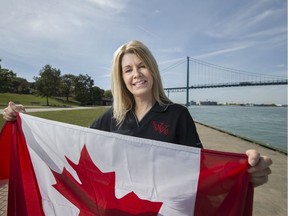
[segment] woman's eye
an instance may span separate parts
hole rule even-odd
[[[145,68],[145,65],[140,65],[139,68]]]

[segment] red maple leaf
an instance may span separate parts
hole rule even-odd
[[[140,199],[133,191],[118,200],[115,196],[115,172],[103,173],[98,168],[92,161],[85,145],[83,147],[78,165],[75,164],[66,157],[67,162],[75,169],[82,184],[78,183],[68,171],[64,168],[62,173],[57,173],[51,170],[56,180],[56,184],[52,185],[65,197],[76,206],[80,209],[80,215],[111,216],[126,216],[131,215],[152,216],[157,215],[162,205],[162,202],[155,202]]]

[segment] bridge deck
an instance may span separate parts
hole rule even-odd
[[[249,82],[251,81],[243,82],[238,82],[224,83],[206,84],[200,84],[192,85],[188,88],[191,89],[196,89],[213,88],[217,88],[234,87],[238,87],[257,86],[278,85],[286,85],[288,84],[288,80],[287,79],[285,80],[280,80],[262,81],[255,81]],[[176,92],[180,92],[187,91],[187,87],[172,87],[170,88],[165,88],[166,91]]]

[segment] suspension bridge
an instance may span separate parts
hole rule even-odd
[[[172,65],[164,69],[166,71],[174,68],[182,64],[187,63],[187,71],[186,86],[175,87],[165,88],[164,89],[168,94],[168,96],[170,92],[186,92],[186,105],[190,104],[189,103],[189,90],[192,89],[217,88],[232,87],[262,86],[273,85],[287,85],[288,81],[287,77],[271,75],[249,72],[245,71],[221,66],[213,64],[192,58],[188,57],[186,59],[179,61]]]

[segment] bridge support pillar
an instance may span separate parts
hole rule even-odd
[[[186,93],[186,106],[190,105],[189,104],[189,56],[187,56],[187,78]]]

